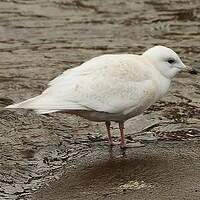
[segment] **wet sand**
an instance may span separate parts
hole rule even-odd
[[[199,165],[200,107],[199,103],[200,75],[194,75],[183,73],[174,79],[170,90],[166,96],[147,110],[143,115],[127,121],[126,126],[126,136],[129,141],[141,141],[147,146],[126,151],[127,158],[122,157],[118,148],[113,148],[113,159],[107,146],[106,131],[104,125],[90,122],[81,118],[59,113],[52,114],[45,116],[39,116],[33,112],[20,110],[16,111],[4,110],[3,107],[12,103],[21,101],[39,94],[46,88],[49,81],[67,69],[75,66],[95,56],[110,53],[141,53],[148,48],[157,44],[165,45],[173,49],[180,54],[184,63],[199,68],[200,52],[199,44],[200,34],[200,3],[194,0],[174,1],[164,1],[160,2],[152,0],[133,1],[111,0],[104,2],[100,0],[28,0],[1,0],[0,5],[0,127],[0,199],[77,199],[82,196],[89,199],[178,199],[199,199]],[[117,142],[119,134],[116,124],[113,124],[112,131]],[[100,168],[104,172],[100,174]]]

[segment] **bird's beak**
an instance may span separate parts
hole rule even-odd
[[[196,70],[193,68],[189,66],[185,65],[183,69],[182,67],[182,71],[189,72],[191,74],[197,74],[197,70]]]

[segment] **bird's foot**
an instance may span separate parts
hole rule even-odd
[[[127,143],[129,144],[125,143],[121,143],[119,144],[121,149],[132,148],[144,147],[145,145],[139,142],[135,142],[133,143]]]
[[[109,142],[109,146],[112,148],[113,147],[118,146],[122,149],[133,148],[144,147],[145,145],[139,142],[133,142],[125,143],[119,142],[115,142],[111,141],[113,142]]]
[[[112,147],[120,145],[120,143],[118,142],[112,142],[114,141],[108,143],[110,147]]]

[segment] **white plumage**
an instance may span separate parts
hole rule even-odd
[[[175,52],[168,48],[161,46],[155,46],[141,55],[124,54],[114,55],[103,55],[92,59],[75,68],[67,70],[61,75],[48,83],[49,87],[40,95],[20,103],[9,106],[5,108],[19,108],[32,109],[41,114],[60,111],[79,115],[93,121],[103,121],[107,122],[114,121],[118,122],[122,124],[128,119],[142,113],[147,108],[166,93],[170,85],[171,78],[175,76],[181,69],[186,69],[186,67]],[[122,146],[125,145],[122,140]]]

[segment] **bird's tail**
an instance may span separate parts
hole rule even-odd
[[[10,105],[4,108],[9,109],[22,108],[31,109],[31,105],[32,105],[34,101],[37,97],[33,97],[35,98],[32,98],[22,102]]]
[[[10,105],[5,108],[8,109],[14,109],[18,108],[29,109],[36,111],[39,114],[43,114],[55,112],[59,111],[76,110],[88,110],[88,108],[73,101],[67,100],[63,101],[62,99],[55,97],[51,97],[47,95],[43,94],[38,96],[37,96],[27,100],[20,103]]]
[[[35,110],[38,114],[43,114],[50,113],[58,111],[57,109],[50,109],[44,106],[42,106],[42,104],[45,105],[41,102],[43,102],[46,100],[41,96],[40,95],[32,98],[19,103],[13,104],[6,107],[4,108],[9,109],[16,109],[20,108],[27,109]],[[47,101],[46,104],[48,104]]]

